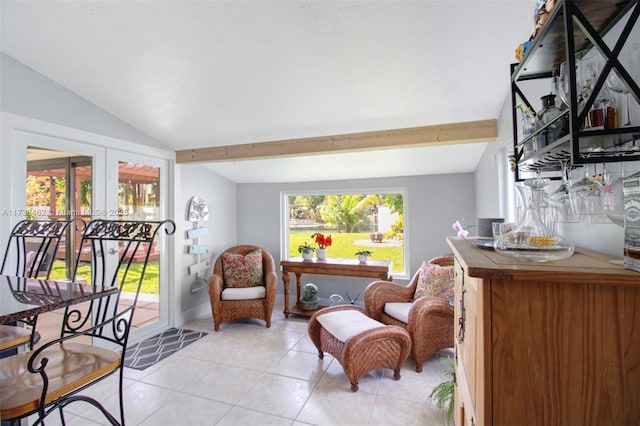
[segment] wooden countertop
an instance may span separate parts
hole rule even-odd
[[[577,248],[572,256],[566,259],[546,262],[535,262],[520,260],[510,256],[498,253],[494,250],[476,246],[473,238],[465,239],[454,237],[448,237],[447,241],[457,257],[465,264],[466,273],[472,277],[505,280],[536,280],[561,281],[565,283],[588,284],[600,284],[605,285],[614,278],[617,285],[640,287],[640,272],[627,269],[622,265],[611,263],[610,260],[622,260],[617,257],[582,248]]]

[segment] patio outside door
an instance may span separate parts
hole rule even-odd
[[[109,150],[107,154],[107,218],[125,220],[163,220],[167,218],[167,161],[113,150]],[[160,235],[150,257],[134,316],[131,339],[135,340],[163,331],[169,324],[168,305],[168,275],[166,255],[167,250],[162,250],[162,246],[167,240]],[[127,288],[121,298],[121,303],[127,303],[133,299],[133,295],[127,298]],[[112,261],[117,261],[114,254]]]
[[[79,217],[87,221],[96,218],[144,220],[163,220],[168,218],[169,161],[162,158],[135,154],[30,132],[16,131],[15,143],[25,149],[9,167],[26,160],[27,168],[25,190],[15,192],[10,205],[25,206],[31,217],[39,219],[49,219]],[[143,288],[135,318],[136,326],[130,337],[130,342],[153,335],[167,328],[169,323],[169,270],[168,253],[169,239],[160,234],[152,268],[147,270],[148,285]],[[76,255],[70,241],[58,255],[52,278],[63,279],[71,276],[72,262]],[[39,321],[39,331],[49,323],[53,338],[59,333],[59,318],[46,319],[42,317]],[[114,255],[109,261],[115,266],[118,258]]]

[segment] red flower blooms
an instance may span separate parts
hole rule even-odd
[[[323,234],[319,233],[314,233],[311,237],[311,238],[315,238],[315,242],[320,247],[318,248],[323,249],[332,245],[332,240],[331,235],[329,235],[325,237]]]

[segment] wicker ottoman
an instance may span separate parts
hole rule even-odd
[[[340,305],[322,309],[316,312],[311,318],[308,325],[308,332],[311,339],[318,349],[319,358],[323,358],[324,352],[328,352],[336,358],[343,368],[351,384],[351,391],[358,391],[358,380],[367,373],[376,369],[385,368],[394,369],[394,380],[399,380],[401,367],[411,351],[411,339],[407,331],[401,327],[393,325],[385,325],[368,317],[363,309],[354,305]]]

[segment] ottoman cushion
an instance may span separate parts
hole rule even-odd
[[[317,316],[317,320],[325,330],[342,342],[346,342],[351,337],[367,330],[384,326],[385,325],[355,310],[344,310],[340,311],[332,312]]]

